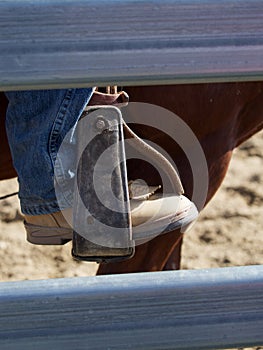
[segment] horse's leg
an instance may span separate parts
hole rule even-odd
[[[181,239],[178,239],[177,244],[171,253],[164,267],[163,266],[163,270],[180,270],[181,264],[181,254],[183,241],[183,237],[182,235]]]
[[[173,252],[178,243],[180,243],[182,235],[179,231],[173,231],[164,235],[161,235],[150,241],[142,245],[136,247],[136,252],[134,257],[130,260],[118,263],[102,264],[99,268],[97,273],[98,275],[105,274],[109,274],[141,272],[148,271],[150,272],[155,271],[159,271],[163,270],[171,253]]]
[[[207,197],[206,203],[208,203],[215,193],[219,188],[226,174],[232,155],[232,151],[229,151],[223,156],[219,159],[211,163],[209,178],[210,178],[210,190]],[[183,235],[182,238],[170,253],[169,257],[167,258],[167,262],[162,270],[176,270],[180,269],[181,251],[182,244],[183,240]],[[191,231],[184,234],[194,234],[194,226]]]

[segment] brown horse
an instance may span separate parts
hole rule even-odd
[[[263,127],[263,82],[250,82],[242,83],[224,83],[138,87],[128,87],[124,89],[129,95],[132,102],[145,102],[163,107],[173,112],[188,124],[200,142],[207,160],[209,175],[209,185],[206,203],[211,199],[219,187],[226,173],[233,149],[258,131]],[[171,269],[178,269],[180,265],[180,252],[182,241],[182,233],[174,231],[157,237],[149,242],[137,247],[135,256],[130,260],[123,262],[99,266],[98,274],[120,273],[148,271],[157,271]],[[187,196],[192,197],[193,179],[191,167],[185,154],[175,142],[165,134],[149,128],[134,125],[134,131],[140,136],[156,143],[166,150],[177,166]],[[10,154],[3,126],[7,102],[2,94],[0,95],[1,139],[0,166],[0,179],[10,178],[17,175],[12,167]],[[137,172],[138,167],[131,160],[128,164],[129,178],[137,178],[141,176]],[[157,180],[146,164],[145,172],[149,181],[154,184]]]

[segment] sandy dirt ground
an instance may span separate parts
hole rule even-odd
[[[198,221],[192,230],[186,234],[183,249],[182,268],[187,269],[263,264],[263,182],[263,131],[246,142],[235,151],[228,173],[221,188],[210,203],[202,212]],[[0,201],[0,281],[55,278],[79,276],[89,276],[95,274],[97,266],[95,263],[80,263],[72,260],[70,250],[70,244],[60,247],[49,247],[29,245],[26,241],[17,197],[13,197]],[[0,181],[0,194],[4,195],[17,190],[16,180]]]

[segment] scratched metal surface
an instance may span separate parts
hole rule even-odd
[[[0,90],[78,86],[105,86],[109,84],[130,85],[141,84],[163,84],[210,81],[261,80],[263,76],[263,2],[259,0],[198,0],[102,0],[98,1],[70,0],[0,0]]]
[[[1,350],[28,349],[144,349],[221,349],[242,346],[263,345],[263,294],[263,266],[249,266],[217,269],[178,271],[90,277],[2,283],[0,287],[0,336]]]

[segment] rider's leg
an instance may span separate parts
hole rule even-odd
[[[9,102],[6,118],[6,128],[14,165],[18,175],[19,187],[19,195],[22,213],[29,215],[35,215],[46,214],[61,211],[61,203],[58,205],[54,188],[54,165],[59,147],[66,133],[75,125],[83,110],[92,96],[93,88],[87,88],[83,89],[46,90],[36,91],[5,92]],[[61,171],[67,180],[68,168]],[[70,205],[65,203],[65,208]]]

